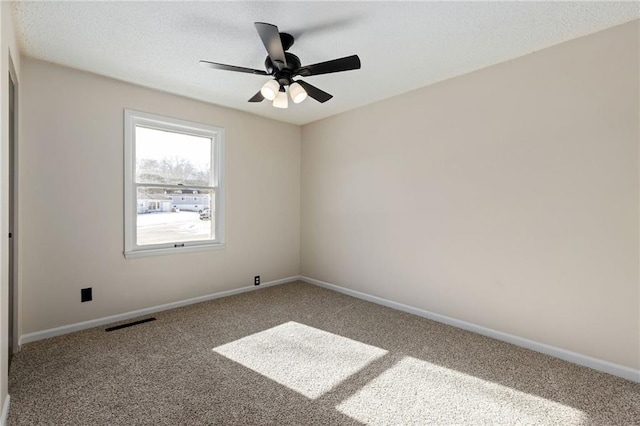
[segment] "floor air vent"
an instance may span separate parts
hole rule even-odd
[[[132,322],[112,327],[106,328],[104,331],[109,332],[137,325],[156,320],[156,318],[152,317],[153,318],[149,318]]]

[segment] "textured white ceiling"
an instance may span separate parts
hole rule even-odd
[[[291,123],[303,124],[522,55],[640,17],[640,4],[633,2],[248,2],[19,2],[13,4],[14,18],[23,54],[33,57]],[[320,104],[311,99],[283,110],[273,108],[268,100],[256,105],[247,102],[269,77],[201,68],[197,63],[201,59],[263,70],[266,52],[253,25],[254,21],[268,22],[295,36],[297,41],[289,51],[299,56],[303,64],[311,64],[358,53],[362,62],[361,70],[305,78],[309,82],[334,95],[328,103]]]

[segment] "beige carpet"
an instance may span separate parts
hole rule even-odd
[[[309,424],[490,424],[625,425],[640,424],[640,385],[495,340],[303,283],[292,283],[156,314],[158,320],[108,333],[102,327],[29,344],[14,359],[10,373],[9,425],[56,424],[74,425]]]

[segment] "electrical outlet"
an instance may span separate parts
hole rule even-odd
[[[87,302],[92,300],[92,289],[90,286],[89,288],[85,288],[81,289],[81,302]]]
[[[255,276],[254,279],[254,285],[260,285],[260,276]]]

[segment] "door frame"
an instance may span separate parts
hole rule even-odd
[[[10,333],[13,340],[9,344],[13,351],[9,357],[9,361],[12,355],[20,351],[19,327],[20,291],[18,267],[19,239],[19,207],[18,183],[19,121],[19,83],[13,60],[9,51],[9,70],[8,74],[9,84],[13,84],[13,138],[9,140],[9,151],[13,154],[9,161],[14,163],[9,168],[9,178],[10,192],[9,209],[12,209],[10,216],[13,220],[9,224],[9,230],[12,234],[9,250],[10,250],[12,259],[8,272],[9,276],[9,286],[11,286],[12,299],[7,302],[11,304],[9,311],[11,316],[9,319]],[[11,106],[8,107],[9,119],[11,119]],[[13,196],[11,200],[11,192]]]

